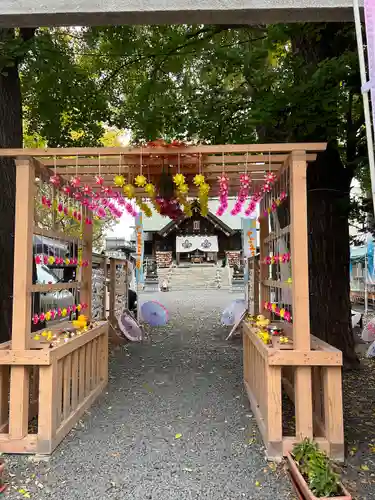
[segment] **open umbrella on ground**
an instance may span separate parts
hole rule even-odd
[[[246,303],[244,299],[237,299],[231,303],[223,312],[221,318],[221,323],[226,326],[232,326],[237,323],[246,311]]]
[[[143,321],[152,327],[163,326],[168,322],[169,317],[167,309],[163,305],[156,301],[148,301],[143,303],[141,307],[141,316]]]
[[[142,330],[134,318],[127,312],[123,312],[122,314],[118,315],[117,319],[119,328],[122,334],[129,340],[135,342],[141,342],[143,338],[143,334]]]

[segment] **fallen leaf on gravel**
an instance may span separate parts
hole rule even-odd
[[[256,487],[260,487],[261,485],[259,481],[256,481],[255,484]]]
[[[181,433],[177,433],[175,436],[176,439],[180,439],[182,436],[182,434]]]
[[[369,471],[369,467],[368,466],[364,464],[365,465],[361,465],[361,467],[360,467],[362,471]]]

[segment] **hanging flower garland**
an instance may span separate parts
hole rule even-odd
[[[250,186],[251,182],[250,178],[247,173],[243,173],[245,174],[240,174],[240,187],[236,202],[234,206],[231,211],[231,215],[234,216],[239,214],[242,210],[243,205],[247,199]]]
[[[276,211],[277,209],[281,204],[287,197],[287,193],[283,191],[276,199],[272,200],[271,205],[265,210],[263,212],[262,216],[265,217],[271,213]]]
[[[52,309],[42,313],[38,314],[34,314],[32,320],[33,324],[36,325],[40,322],[41,323],[45,321],[50,321],[56,318],[66,317],[73,313],[79,312],[86,309],[88,305],[84,303],[80,303],[77,305],[69,306],[65,308]]]
[[[287,263],[291,261],[291,256],[290,252],[285,252],[287,253],[273,255],[271,256],[267,256],[263,259],[262,263],[265,264],[270,265],[278,263]]]
[[[257,205],[262,199],[265,193],[271,191],[273,183],[274,183],[277,177],[273,172],[266,172],[264,178],[265,181],[261,189],[252,195],[251,195],[249,204],[245,212],[245,216],[249,216],[255,212]]]
[[[217,216],[222,216],[227,209],[228,207],[228,198],[229,184],[229,180],[228,176],[223,173],[218,179],[219,181],[219,205],[218,209],[216,213]]]
[[[176,185],[177,197],[178,200],[183,207],[183,210],[186,216],[190,217],[192,214],[191,204],[188,202],[187,198],[189,190],[188,185],[186,182],[186,179],[184,175],[178,172],[177,174],[174,175],[173,180],[174,184]],[[178,171],[180,170],[180,158],[178,155]]]
[[[264,309],[275,314],[275,315],[288,322],[292,322],[292,317],[290,312],[284,308],[279,308],[277,304],[275,303],[269,302],[265,302],[264,305]]]
[[[206,183],[204,175],[200,174],[196,174],[193,180],[193,183],[199,188],[198,197],[200,205],[201,213],[202,216],[207,216],[208,214],[208,196],[210,189],[210,187],[208,183]]]
[[[57,265],[65,265],[67,266],[71,265],[75,265],[79,267],[88,267],[90,261],[75,258],[71,258],[67,257],[63,258],[54,256],[54,255],[39,254],[34,256],[35,264],[40,265],[38,264],[52,265],[56,264]]]

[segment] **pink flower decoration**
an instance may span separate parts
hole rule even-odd
[[[271,172],[267,172],[265,175],[265,179],[266,183],[270,183],[271,184],[275,182],[276,178],[277,177],[275,173]]]
[[[77,306],[74,304],[72,307],[73,312],[76,312]]]
[[[62,313],[61,308],[58,308],[57,312],[57,316],[60,317],[61,317]]]
[[[45,314],[43,313],[42,313],[39,315],[39,319],[42,323],[45,319]]]
[[[76,176],[75,176],[70,179],[70,183],[72,187],[77,188],[80,186],[81,182],[81,181],[80,177]]]
[[[39,316],[36,314],[34,314],[33,319],[33,324],[36,325],[38,324],[39,320]]]
[[[73,195],[74,199],[79,200],[81,200],[83,195],[82,194],[82,193],[77,191],[77,193],[76,191]]]
[[[83,193],[86,195],[91,194],[92,190],[90,186],[86,185],[85,185],[83,189]]]
[[[100,207],[98,208],[96,213],[98,217],[103,218],[106,216],[106,212],[105,212],[104,208]]]
[[[68,186],[64,186],[63,188],[63,192],[67,195],[69,195],[72,191],[70,187]]]
[[[96,184],[102,186],[104,182],[104,178],[102,176],[98,175],[95,178],[95,180]]]
[[[61,213],[63,210],[63,206],[61,202],[59,203],[57,208],[59,213]]]
[[[46,266],[48,263],[48,257],[49,256],[45,255],[43,257],[43,262]]]
[[[56,187],[58,187],[60,185],[61,181],[60,177],[58,175],[54,175],[52,176],[51,176],[50,180],[51,184],[52,184]]]
[[[35,258],[35,263],[37,264],[41,264],[42,262],[42,257],[40,255],[36,255]]]

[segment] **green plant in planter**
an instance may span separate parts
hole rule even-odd
[[[333,470],[326,454],[320,450],[317,445],[308,439],[307,438],[293,447],[293,456],[299,467],[301,473],[305,478],[312,493],[317,497],[335,497],[340,493],[340,489],[339,477]]]

